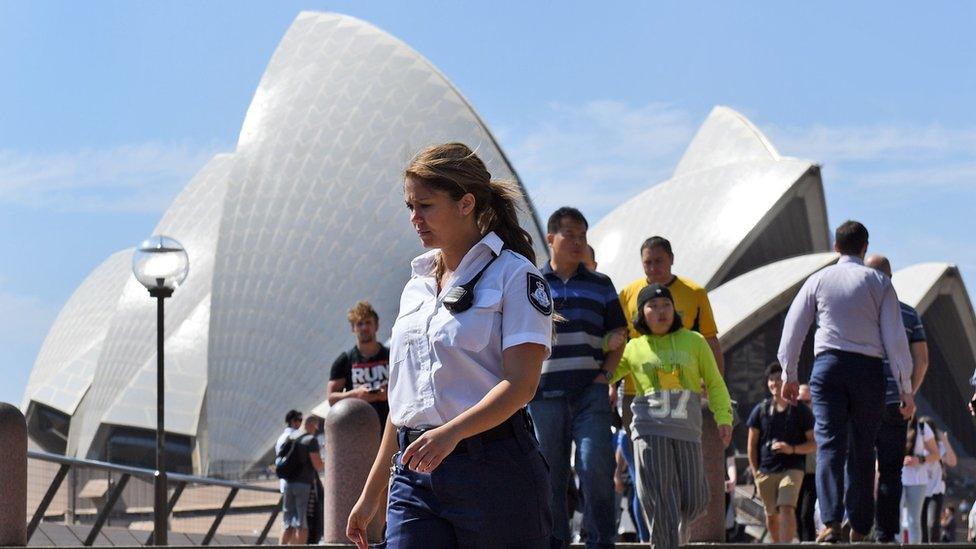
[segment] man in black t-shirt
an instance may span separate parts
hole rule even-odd
[[[311,414],[304,422],[304,432],[299,434],[295,433],[300,437],[298,441],[304,448],[308,459],[304,461],[301,474],[298,476],[299,482],[304,482],[312,484],[318,479],[318,475],[324,468],[321,456],[321,447],[316,436],[317,435],[320,418]]]
[[[304,433],[299,434],[298,443],[304,448],[304,453],[307,458],[303,464],[302,470],[299,476],[299,482],[306,482],[310,486],[308,503],[306,513],[307,530],[305,544],[313,544],[318,542],[323,535],[322,513],[316,513],[316,509],[319,505],[322,499],[323,490],[319,475],[324,470],[324,464],[321,455],[321,446],[318,440],[317,436],[321,419],[316,416],[309,416],[304,423]]]
[[[332,365],[328,387],[328,398],[331,405],[345,398],[359,398],[371,404],[379,417],[382,433],[389,411],[387,399],[387,387],[389,375],[389,350],[376,340],[378,325],[378,314],[367,301],[359,301],[347,314],[352,331],[356,337],[356,345],[348,351],[341,353]]]
[[[767,529],[770,533],[773,543],[791,543],[796,535],[796,523],[795,510],[804,473],[805,455],[816,450],[813,413],[805,405],[793,406],[782,397],[782,368],[778,362],[773,362],[766,369],[767,385],[772,396],[757,405],[748,418],[748,455],[751,469],[765,509]]]

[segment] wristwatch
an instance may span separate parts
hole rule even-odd
[[[609,383],[613,376],[611,372],[606,369],[601,368],[600,371],[603,375],[607,381]]]

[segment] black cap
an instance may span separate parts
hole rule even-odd
[[[637,307],[632,323],[636,331],[642,334],[646,334],[650,333],[650,329],[647,325],[643,313],[643,309],[645,304],[652,299],[660,297],[666,298],[674,304],[673,296],[667,286],[657,283],[653,283],[642,289],[638,294]],[[679,330],[682,325],[680,316],[676,310],[674,316],[674,321],[669,333]]]
[[[652,283],[641,290],[638,295],[637,306],[637,310],[641,311],[646,302],[654,298],[663,297],[668,299],[674,303],[673,297],[668,287],[658,283]]]

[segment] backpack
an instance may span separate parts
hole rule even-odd
[[[300,443],[301,437],[298,438],[288,437],[284,442],[274,461],[275,472],[278,477],[287,481],[292,481],[297,479],[303,470],[305,462],[308,459],[306,447]]]

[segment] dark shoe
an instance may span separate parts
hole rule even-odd
[[[842,535],[840,525],[828,525],[819,533],[815,541],[818,543],[828,543],[833,544],[842,542]]]
[[[850,543],[862,543],[867,541],[867,536],[858,532],[852,528],[849,533],[849,537]]]

